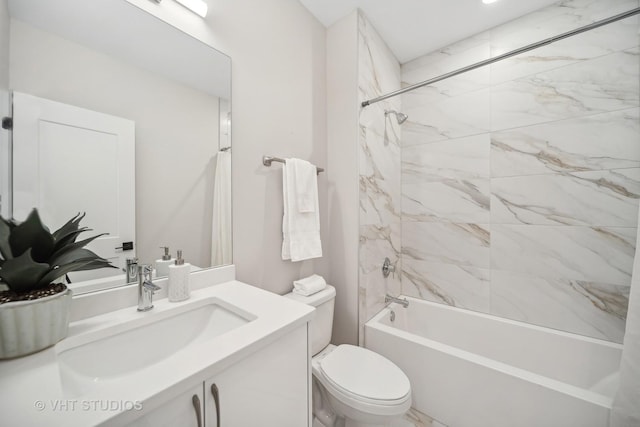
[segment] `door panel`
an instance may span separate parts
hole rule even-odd
[[[110,233],[93,242],[88,248],[122,268],[125,258],[135,256],[135,250],[124,252],[116,248],[126,241],[135,241],[135,125],[133,121],[20,93],[13,92],[14,119],[13,142],[13,217],[23,219],[33,207],[37,207],[43,220],[53,231],[79,212],[86,212],[86,216],[81,225],[90,227],[96,233]],[[72,280],[76,281],[122,273],[118,270],[104,269],[94,271],[73,273]]]

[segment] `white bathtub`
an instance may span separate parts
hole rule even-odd
[[[617,373],[622,349],[621,345],[434,303],[408,297],[410,303],[408,309],[393,303],[365,324],[365,346],[387,357],[403,369],[411,381],[414,408],[451,427],[606,427],[613,396],[617,385]],[[395,321],[390,320],[391,309],[395,312]]]

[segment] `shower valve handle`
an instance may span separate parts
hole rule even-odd
[[[395,272],[395,266],[392,265],[390,259],[386,257],[383,264],[382,268],[382,272],[384,277],[387,278],[391,272]]]

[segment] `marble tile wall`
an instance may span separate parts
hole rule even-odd
[[[401,189],[400,185],[401,169],[400,127],[392,114],[385,118],[385,110],[400,110],[400,98],[396,97],[361,109],[359,119],[359,139],[358,144],[360,203],[359,258],[359,337],[361,345],[364,338],[362,329],[365,322],[384,306],[385,293],[396,295],[400,294],[401,208]],[[358,79],[359,99],[364,101],[401,88],[400,65],[385,43],[363,14],[358,12]],[[385,257],[389,257],[398,272],[385,278],[380,274]]]
[[[640,195],[639,20],[635,16],[403,95],[400,102],[409,119],[401,128],[401,226],[402,292],[408,295],[617,342],[622,341],[634,252]],[[638,0],[567,0],[402,65],[402,85],[408,85],[638,6]]]

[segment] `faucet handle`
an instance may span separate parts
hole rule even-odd
[[[161,287],[155,284],[151,281],[149,280],[145,280],[142,285],[145,289],[149,290],[152,294],[161,289]]]
[[[391,272],[395,273],[395,266],[391,264],[390,258],[386,257],[383,264],[382,269],[383,277],[387,278]]]

